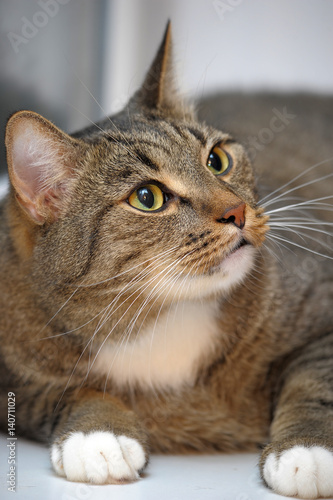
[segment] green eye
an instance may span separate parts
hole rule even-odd
[[[220,147],[220,145],[216,145],[211,151],[209,155],[207,163],[207,167],[211,170],[214,175],[219,175],[228,173],[231,168],[233,163],[232,158],[227,152]]]
[[[157,210],[162,207],[165,201],[163,191],[157,186],[153,184],[149,184],[141,187],[133,192],[128,199],[129,204],[135,208],[145,211],[153,211]]]

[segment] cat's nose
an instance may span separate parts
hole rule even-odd
[[[227,208],[220,219],[218,219],[218,222],[227,223],[231,223],[235,225],[237,227],[241,229],[244,227],[245,223],[245,209],[246,205],[243,201],[238,205],[233,207]]]

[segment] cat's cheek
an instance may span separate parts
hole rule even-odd
[[[57,473],[71,481],[88,482],[95,484],[108,484],[126,482],[137,480],[141,471],[144,467],[147,461],[145,453],[141,445],[137,440],[123,436],[116,436],[110,432],[97,431],[87,434],[77,432],[70,435],[61,445],[57,444],[52,444],[51,455],[52,465]]]
[[[278,456],[274,452],[269,454],[265,462],[263,469],[263,476],[267,484],[277,493],[287,496],[296,496],[308,499],[314,499],[322,497],[331,497],[333,494],[333,454],[329,451],[319,446],[308,448],[301,446],[297,446],[285,451]]]

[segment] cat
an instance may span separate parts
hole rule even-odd
[[[308,498],[333,495],[333,406],[332,361],[333,350],[332,267],[328,249],[318,244],[315,273],[292,274],[305,254],[308,240],[295,242],[297,254],[284,247],[286,241],[273,228],[316,229],[315,222],[303,215],[310,205],[325,212],[328,195],[307,205],[272,190],[264,199],[246,150],[233,136],[197,120],[195,110],[177,93],[172,72],[171,28],[168,24],[162,43],[142,85],[121,113],[70,136],[36,113],[19,110],[8,121],[5,137],[11,190],[1,204],[1,271],[0,334],[1,408],[7,407],[8,392],[16,395],[16,433],[50,443],[53,469],[69,480],[99,484],[135,481],[147,465],[151,451],[176,453],[261,450],[260,469],[263,481],[278,494]],[[279,217],[278,200],[304,212],[292,212],[294,222]],[[288,153],[286,148],[269,174],[279,177]],[[7,415],[1,411],[1,427],[7,430]],[[283,244],[278,248],[269,245],[270,240]]]

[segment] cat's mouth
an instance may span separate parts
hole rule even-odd
[[[247,245],[250,245],[250,241],[249,243],[245,238],[242,238],[231,250],[227,256],[227,257],[232,254],[234,253],[241,248]]]
[[[249,241],[242,237],[237,241],[222,258],[223,259],[219,258],[218,262],[209,270],[209,274],[211,275],[221,271],[227,272],[231,271],[234,267],[242,264],[242,253],[245,257],[248,252],[242,249],[249,248],[253,248],[253,246]]]
[[[245,248],[246,247],[252,247],[252,244],[247,240],[243,237],[229,250],[229,251],[224,257],[222,263],[221,263],[223,267],[227,266],[232,263],[231,262],[235,261],[235,265],[237,263],[238,259],[244,251],[241,250]],[[245,254],[247,253],[245,250]]]

